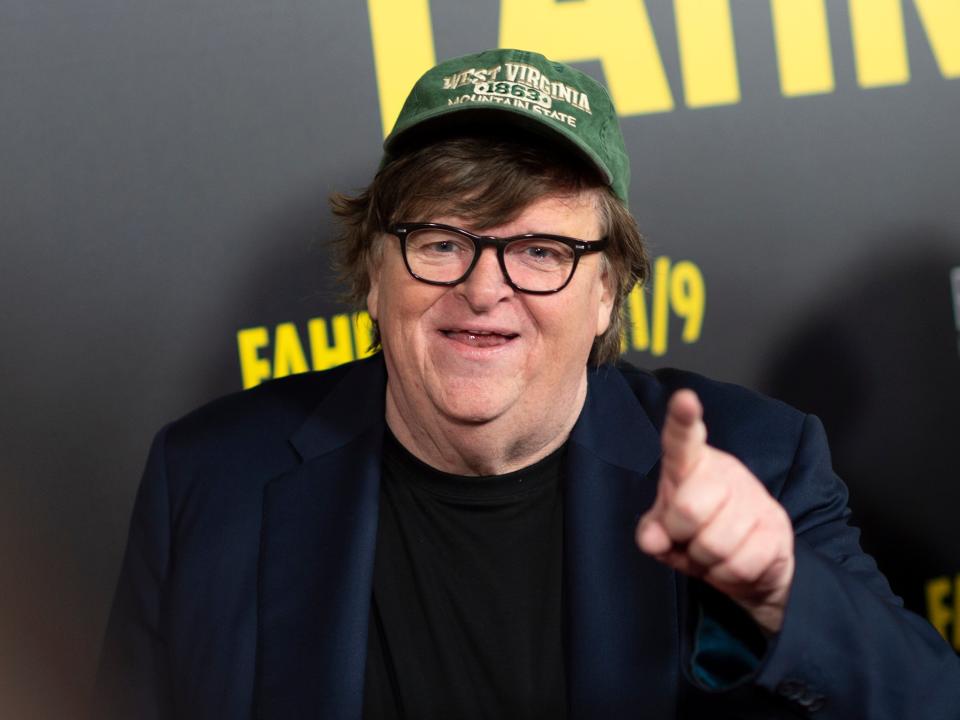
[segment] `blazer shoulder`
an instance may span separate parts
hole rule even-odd
[[[693,372],[671,368],[645,370],[621,361],[617,367],[657,427],[662,428],[668,399],[677,389],[686,388],[696,391],[704,408],[704,419],[711,444],[741,456],[754,448],[760,446],[792,455],[803,431],[806,414],[783,402],[736,384],[714,380]]]
[[[190,433],[200,437],[205,433],[214,433],[218,435],[223,432],[242,431],[245,427],[252,426],[282,432],[287,425],[288,435],[342,379],[349,369],[349,364],[324,371],[302,373],[268,381],[249,389],[219,397],[195,409],[171,424],[171,428],[183,434]]]
[[[327,371],[303,373],[269,381],[250,389],[223,396],[205,404],[165,427],[164,449],[166,464],[190,475],[201,473],[208,476],[231,472],[241,476],[252,473],[277,473],[299,461],[289,438],[306,420],[315,409],[361,363],[350,363]]]

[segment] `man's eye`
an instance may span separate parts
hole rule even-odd
[[[558,258],[557,254],[553,249],[540,246],[531,246],[526,249],[526,254],[536,259],[547,260],[553,260]]]
[[[425,254],[435,256],[445,255],[450,256],[460,255],[470,251],[461,243],[451,240],[435,240],[425,244],[420,247],[420,251]]]
[[[539,267],[555,267],[569,263],[572,259],[572,252],[567,246],[545,241],[535,242],[522,242],[508,248],[508,254],[520,261]]]
[[[419,233],[411,236],[408,242],[409,247],[419,253],[430,255],[456,255],[471,251],[473,247],[469,247],[457,238],[437,233]]]

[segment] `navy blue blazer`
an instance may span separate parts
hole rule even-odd
[[[572,718],[799,717],[942,720],[960,717],[960,662],[926,621],[904,610],[847,522],[846,489],[832,471],[820,421],[744,389],[671,369],[650,373],[625,366],[590,369],[587,402],[570,436],[565,469],[565,630],[569,705]],[[156,436],[135,504],[128,543],[106,637],[97,690],[98,718],[360,719],[376,536],[386,373],[380,356],[328,371],[290,377],[215,401],[165,428]],[[692,387],[702,399],[711,444],[737,455],[789,511],[796,533],[796,573],[782,631],[768,644],[758,668],[727,688],[710,690],[687,670],[698,647],[699,586],[638,551],[633,541],[636,521],[654,500],[666,399],[678,387]]]

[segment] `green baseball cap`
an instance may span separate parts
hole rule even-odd
[[[567,65],[549,60],[541,54],[513,49],[494,49],[448,60],[430,69],[417,81],[406,100],[393,129],[383,143],[387,157],[408,137],[413,128],[423,129],[428,122],[442,124],[476,114],[498,112],[498,121],[511,122],[562,140],[576,148],[602,173],[617,196],[627,204],[630,173],[629,160],[613,103],[605,88],[589,76]]]

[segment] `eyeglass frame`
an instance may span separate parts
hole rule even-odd
[[[505,281],[514,291],[535,295],[550,295],[562,291],[572,280],[582,255],[594,252],[602,252],[607,246],[609,238],[606,236],[596,241],[585,241],[565,236],[542,233],[529,233],[505,237],[478,235],[464,229],[440,223],[398,223],[391,226],[386,232],[398,238],[405,267],[413,278],[424,283],[439,286],[455,286],[466,280],[474,270],[484,249],[488,247],[496,248],[498,261]],[[568,277],[560,287],[552,290],[531,290],[520,287],[512,279],[506,267],[504,252],[508,244],[515,241],[541,239],[559,242],[571,248],[574,254],[573,263]],[[407,255],[407,238],[410,233],[425,229],[437,229],[451,232],[473,241],[475,250],[473,258],[469,266],[459,278],[449,281],[429,280],[415,273],[411,267]]]

